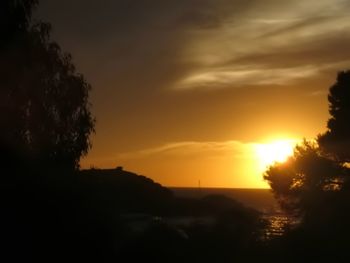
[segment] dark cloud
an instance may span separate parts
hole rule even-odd
[[[63,47],[73,53],[80,69],[98,82],[123,82],[123,78],[130,82],[127,89],[145,89],[150,84],[147,88],[151,90],[161,88],[166,88],[167,84],[172,81],[183,71],[192,66],[188,61],[184,62],[181,56],[182,49],[191,38],[189,31],[198,29],[219,26],[225,15],[213,8],[213,1],[184,0],[176,1],[148,1],[104,0],[103,4],[99,1],[75,1],[61,0],[43,2],[38,13],[38,17],[42,17],[52,23],[54,28],[54,37]],[[136,79],[143,81],[142,85],[138,83],[131,83]],[[119,85],[115,85],[115,89],[125,89]],[[157,79],[160,83],[154,83],[153,79]],[[168,77],[168,81],[164,80]]]
[[[344,35],[340,34],[333,35],[325,34],[320,34],[318,37],[307,41],[290,43],[290,45],[279,48],[258,51],[254,53],[235,58],[225,63],[225,65],[259,65],[265,68],[284,68],[301,66],[306,65],[313,65],[321,68],[325,66],[336,66],[350,61],[350,50],[347,48],[350,44],[350,36],[345,34]]]

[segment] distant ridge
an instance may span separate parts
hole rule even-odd
[[[203,188],[179,187],[169,187],[177,197],[196,198],[200,199],[208,195],[218,194],[226,196],[236,200],[247,206],[266,213],[277,212],[279,209],[278,204],[273,195],[270,189],[259,189],[237,188]]]
[[[116,208],[123,213],[139,213],[172,214],[207,213],[212,205],[207,203],[206,198],[210,196],[219,196],[228,197],[233,204],[235,200],[246,206],[262,212],[271,213],[277,209],[277,204],[270,190],[266,189],[242,189],[220,188],[193,188],[171,187],[165,187],[149,178],[123,169],[119,166],[113,169],[102,169],[94,168],[81,170],[79,173],[79,180],[88,191],[88,195],[95,196],[98,201],[99,199],[102,205],[109,204]],[[226,199],[220,198],[219,203],[226,203]]]
[[[90,189],[92,195],[95,195],[102,202],[109,203],[113,203],[113,206],[121,210],[120,212],[153,212],[157,213],[165,209],[173,197],[172,191],[149,178],[132,172],[126,171],[121,167],[118,166],[114,169],[99,169],[93,168],[79,171],[79,180],[85,185],[85,189]]]

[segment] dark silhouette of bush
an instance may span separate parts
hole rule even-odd
[[[271,251],[275,250],[291,256],[289,260],[293,262],[302,256],[316,255],[326,260],[339,261],[346,256],[347,245],[350,241],[350,228],[348,223],[350,219],[350,193],[349,182],[350,170],[348,165],[349,155],[350,128],[349,124],[350,114],[349,106],[350,96],[350,71],[345,71],[338,74],[337,82],[330,89],[330,93],[328,97],[330,103],[329,110],[331,117],[327,125],[329,131],[318,136],[316,141],[305,141],[296,147],[293,155],[284,163],[277,163],[269,167],[263,176],[269,183],[276,197],[284,209],[292,214],[299,216],[301,224],[296,228],[288,232],[276,242],[272,242]],[[288,249],[295,246],[296,250]]]
[[[88,99],[90,87],[82,75],[77,73],[70,54],[62,52],[58,44],[50,39],[51,25],[38,21],[33,23],[32,12],[39,2],[35,0],[1,0],[0,5],[0,133],[0,158],[2,166],[0,186],[0,195],[2,212],[1,223],[1,244],[4,244],[0,261],[8,262],[1,257],[7,256],[14,261],[41,262],[62,262],[71,256],[82,260],[97,257],[92,253],[97,253],[102,258],[110,244],[109,240],[114,228],[105,229],[101,217],[97,209],[86,204],[87,200],[80,188],[80,184],[73,174],[79,166],[79,159],[91,148],[90,135],[94,130],[94,119],[91,114]],[[116,219],[110,216],[111,221]],[[105,212],[104,216],[110,215]]]
[[[154,222],[143,232],[139,236],[124,243],[117,255],[125,261],[130,262],[144,261],[147,262],[191,262],[189,259],[188,242],[188,237],[179,229],[163,222],[159,221],[160,222]]]
[[[17,1],[9,0],[3,0],[0,4],[0,32],[2,37],[2,41],[0,43],[1,47],[12,45],[14,39],[27,31],[30,25],[32,15],[32,11],[38,4],[38,0],[21,0]]]
[[[304,140],[303,143],[296,146],[293,156],[283,163],[276,163],[268,168],[264,175],[264,179],[268,181],[277,199],[283,208],[290,213],[294,214],[303,215],[311,209],[313,205],[317,204],[321,197],[332,193],[339,190],[347,176],[347,169],[328,156],[323,155],[315,142]]]
[[[350,156],[348,152],[349,148],[348,143],[350,140],[350,126],[349,122],[350,116],[350,71],[343,71],[338,74],[337,81],[330,89],[328,99],[330,103],[329,110],[331,117],[327,125],[328,131],[320,136],[314,141],[306,141],[295,147],[294,154],[284,163],[277,163],[269,167],[263,176],[269,183],[277,198],[285,209],[292,211],[298,211],[305,214],[309,211],[325,196],[331,196],[349,191],[348,186],[349,177],[350,173],[347,164]]]
[[[39,22],[33,23],[31,19],[32,9],[37,5],[37,1],[26,1],[2,0],[1,5],[1,32],[2,40],[0,46],[0,121],[2,128],[0,132],[0,151],[2,156],[12,155],[20,160],[27,160],[28,164],[40,166],[42,170],[43,166],[72,170],[78,168],[80,157],[86,154],[91,145],[89,136],[94,130],[94,120],[91,114],[88,99],[90,87],[81,74],[77,73],[70,54],[62,52],[58,44],[50,39],[51,26],[47,23]]]
[[[332,155],[340,162],[344,163],[350,161],[350,91],[350,70],[338,72],[336,83],[330,87],[328,98],[329,104],[329,112],[331,117],[328,121],[327,126],[328,130],[323,134],[319,135],[318,140],[321,149],[327,153]]]

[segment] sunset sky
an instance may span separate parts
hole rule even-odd
[[[256,152],[260,145],[278,140],[296,141],[302,138],[312,138],[325,130],[328,117],[327,93],[339,70],[350,68],[350,0],[300,0],[296,1],[266,0],[103,0],[50,0],[42,1],[36,16],[52,23],[53,37],[65,51],[72,53],[78,71],[83,73],[93,88],[91,94],[92,110],[97,119],[96,134],[93,138],[93,147],[88,156],[81,161],[82,168],[96,167],[107,168],[122,166],[127,170],[145,175],[166,186],[197,186],[199,179],[202,187],[268,187],[262,180],[261,156]]]

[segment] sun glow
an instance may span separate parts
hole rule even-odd
[[[257,144],[255,148],[255,150],[259,163],[260,170],[266,170],[266,168],[276,162],[285,162],[293,153],[294,146],[297,144],[297,140],[287,139],[282,139],[284,140],[279,140],[268,142],[270,143],[265,143]]]

